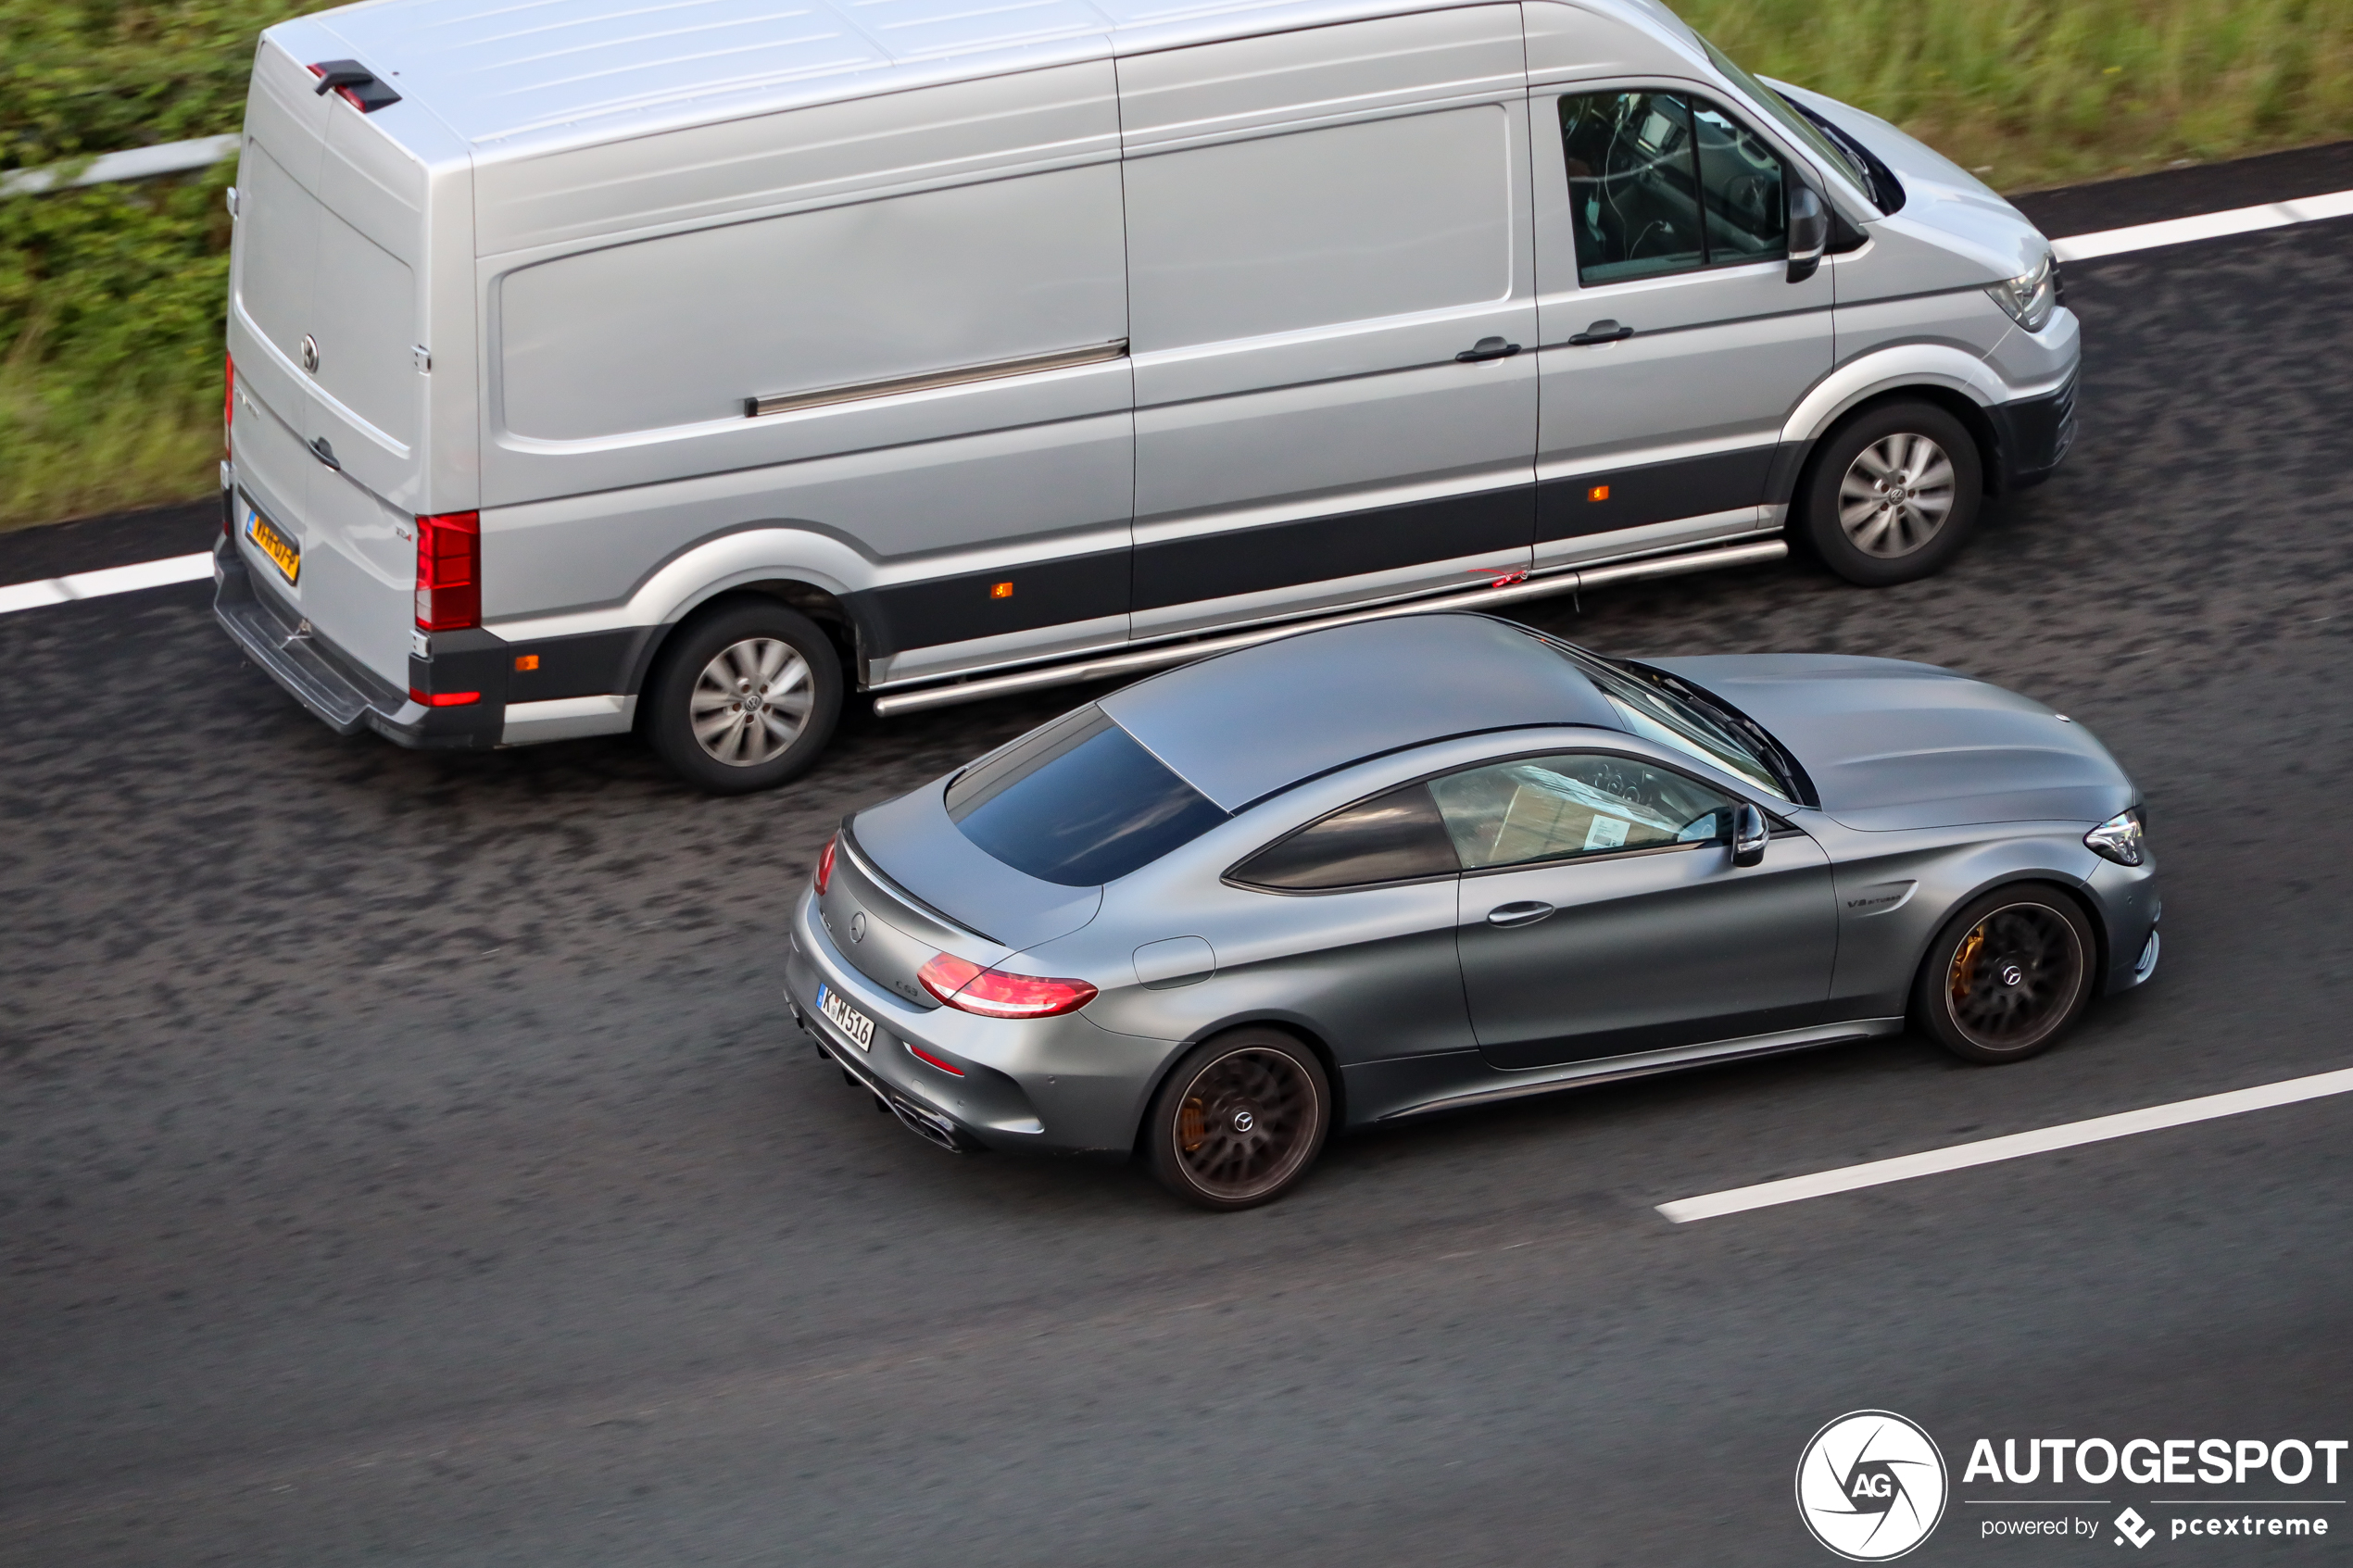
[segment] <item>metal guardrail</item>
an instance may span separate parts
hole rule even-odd
[[[237,155],[242,136],[231,133],[106,154],[92,159],[77,172],[67,174],[73,163],[0,173],[0,197],[173,174],[205,168]]]

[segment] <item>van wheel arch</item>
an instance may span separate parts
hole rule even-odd
[[[697,604],[673,621],[652,629],[637,652],[632,672],[632,691],[642,692],[664,647],[684,629],[742,603],[779,602],[809,619],[825,633],[839,658],[849,686],[859,686],[861,631],[839,596],[812,584],[789,578],[733,586]]]
[[[1881,408],[1900,402],[1923,402],[1939,408],[1960,422],[1972,437],[1980,460],[1985,495],[1998,495],[1997,439],[1993,422],[1982,406],[1967,395],[1947,385],[1918,383],[1881,390],[1841,411],[1812,438],[1792,492],[1793,497],[1803,494],[1831,439],[1856,421]]]

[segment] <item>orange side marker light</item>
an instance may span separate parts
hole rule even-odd
[[[1010,580],[992,584],[989,593],[991,599],[1004,599],[1012,597],[1013,594],[1013,584]]]
[[[1610,486],[1606,484],[1593,485],[1588,491],[1588,502],[1603,502],[1608,500],[1610,495]]]
[[[539,668],[539,656],[534,654],[517,656],[514,661],[514,670],[519,672],[533,671]]]

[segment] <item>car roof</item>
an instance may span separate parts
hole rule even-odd
[[[589,141],[785,108],[1214,40],[1460,6],[1478,0],[1014,0],[979,6],[967,0],[366,0],[280,23],[268,31],[298,60],[311,60],[333,40],[374,69],[397,72],[399,86],[474,146],[549,131]],[[1648,6],[1648,0],[1582,0],[1604,12]]]
[[[1610,705],[1570,660],[1523,628],[1481,614],[1432,613],[1328,628],[1241,649],[1157,675],[1105,697],[1100,705],[1123,729],[1207,797],[1230,813],[1289,786],[1370,758],[1466,734],[1543,725],[1579,724],[1621,728]]]

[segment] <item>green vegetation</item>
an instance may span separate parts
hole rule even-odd
[[[1821,90],[1891,119],[2005,189],[2019,189],[2353,136],[2353,0],[1682,0],[1682,13],[1750,69]],[[207,494],[218,445],[222,305],[230,228],[220,197],[233,165],[199,177],[0,198],[0,526]],[[0,0],[0,169],[30,167],[236,129],[256,33],[275,19],[314,7],[278,0]]]

